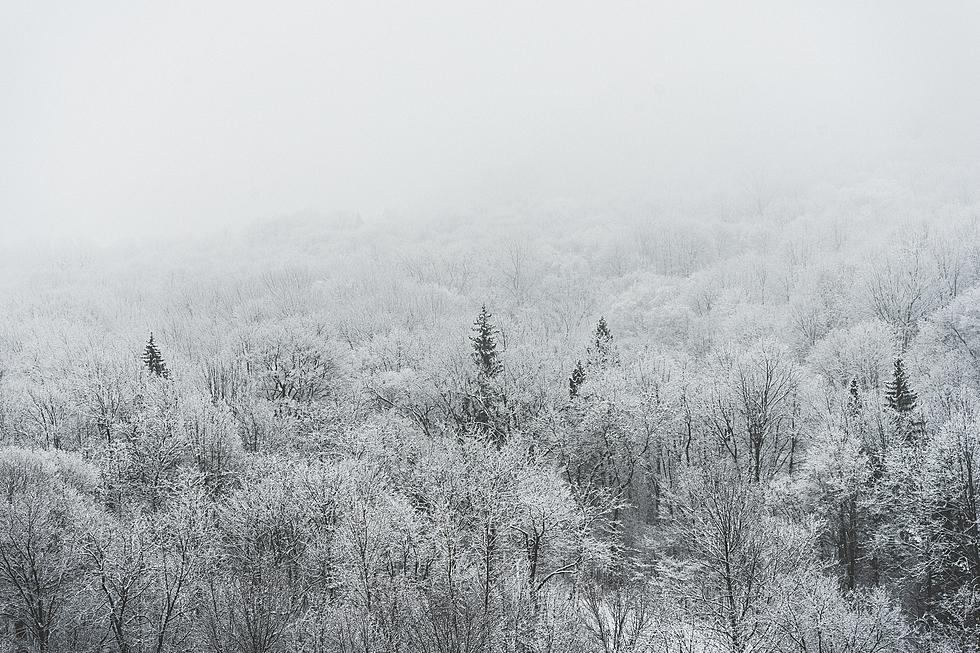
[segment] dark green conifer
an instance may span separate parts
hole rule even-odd
[[[589,365],[593,365],[601,367],[616,363],[617,361],[617,356],[614,345],[612,333],[604,317],[600,317],[595,331],[593,337],[593,341],[589,353]]]
[[[150,371],[157,376],[166,379],[170,379],[170,372],[161,353],[154,340],[153,332],[151,332],[142,357],[143,362]]]
[[[574,368],[570,377],[569,378],[569,394],[572,399],[578,396],[579,389],[586,379],[586,373],[581,361],[580,359]]]
[[[495,336],[496,329],[491,321],[491,316],[484,304],[473,326],[474,335],[470,337],[473,347],[472,357],[478,368],[480,376],[491,379],[497,376],[502,370],[502,365],[499,361]]]
[[[497,331],[491,320],[492,316],[484,304],[473,326],[473,334],[470,338],[473,350],[471,355],[477,369],[477,374],[465,399],[463,408],[466,421],[485,437],[501,444],[507,429],[506,408],[506,399],[496,378],[504,370],[499,358],[495,336]]]
[[[910,388],[907,376],[905,372],[903,362],[901,358],[897,358],[894,364],[893,379],[886,384],[885,398],[889,407],[900,415],[907,415],[915,410],[917,403],[917,396]]]
[[[850,382],[849,387],[849,394],[847,402],[848,409],[850,413],[855,414],[859,412],[862,406],[857,378],[853,377]]]

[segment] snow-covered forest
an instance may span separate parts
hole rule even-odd
[[[804,193],[744,193],[723,203],[602,213],[566,204],[411,223],[346,215],[300,215],[194,240],[144,240],[4,253],[0,332],[0,588],[6,645],[10,651],[417,652],[855,652],[974,650],[980,634],[980,541],[977,500],[980,475],[980,199],[966,183],[878,178]]]
[[[980,653],[980,3],[975,0],[615,0],[166,0],[0,0],[0,653]]]

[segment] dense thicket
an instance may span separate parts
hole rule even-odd
[[[975,650],[980,640],[980,537],[977,509],[980,432],[980,204],[967,196],[953,204],[898,185],[876,182],[803,196],[769,198],[711,213],[694,207],[674,218],[655,208],[628,215],[601,215],[554,206],[525,215],[419,224],[303,221],[273,223],[196,245],[160,243],[55,251],[29,262],[5,258],[0,327],[0,588],[4,643],[10,650],[228,653],[319,652],[635,651],[842,652]]]

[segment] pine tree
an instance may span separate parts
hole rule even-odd
[[[901,358],[897,358],[894,364],[893,381],[886,383],[885,397],[889,407],[900,415],[907,415],[916,409],[917,400],[917,396],[910,388],[908,380],[904,368],[903,362]]]
[[[474,349],[472,356],[478,368],[480,376],[489,379],[496,377],[503,369],[498,357],[494,335],[496,329],[490,320],[492,316],[488,311],[484,304],[473,327],[474,335],[470,337]]]
[[[586,379],[586,373],[581,361],[580,359],[574,368],[570,377],[569,378],[569,394],[572,399],[578,396],[579,389]]]
[[[590,348],[589,365],[604,366],[617,362],[617,356],[614,345],[612,333],[607,324],[604,317],[600,317],[593,338],[592,346]]]
[[[465,399],[464,412],[469,422],[485,437],[493,439],[498,445],[502,444],[507,425],[505,405],[506,400],[495,378],[503,371],[503,366],[500,362],[495,338],[496,328],[491,321],[492,316],[484,304],[473,326],[473,334],[470,338],[473,347],[472,358],[477,368],[477,375],[471,391]]]
[[[849,394],[847,404],[848,409],[851,414],[856,414],[860,411],[862,404],[859,392],[859,385],[856,377],[853,377],[850,382],[849,387]]]
[[[170,373],[167,367],[164,359],[154,340],[153,332],[151,332],[142,357],[143,362],[150,371],[157,376],[166,379],[170,379]]]

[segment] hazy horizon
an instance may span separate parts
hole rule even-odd
[[[207,231],[302,210],[414,215],[565,199],[598,204],[681,197],[768,181],[788,188],[949,169],[973,170],[977,162],[980,61],[980,5],[969,3],[814,3],[766,1],[738,6],[717,2],[666,3],[494,3],[229,3],[21,3],[0,9],[0,85],[0,237],[87,237],[109,240],[148,233]]]

